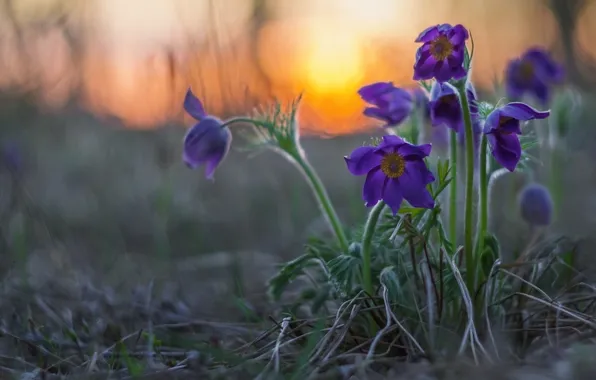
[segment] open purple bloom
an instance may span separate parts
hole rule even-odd
[[[463,114],[457,89],[447,82],[442,83],[435,82],[431,90],[430,112],[433,126],[446,126],[458,132],[463,132],[464,121]],[[470,111],[473,119],[477,118],[478,109],[476,101],[476,94],[474,89],[470,82],[468,82],[466,91],[470,107]]]
[[[207,179],[213,179],[213,175],[217,167],[227,154],[231,145],[232,137],[231,133],[227,127],[222,127],[223,123],[221,120],[206,113],[202,104],[189,88],[184,101],[184,109],[194,118],[198,121],[187,133],[184,138],[183,155],[183,160],[188,167],[195,169],[205,164],[205,175]]]
[[[354,175],[367,175],[363,189],[363,198],[367,207],[372,207],[382,199],[391,209],[394,215],[398,212],[403,199],[407,200],[413,207],[428,208],[433,208],[435,203],[426,186],[436,179],[426,166],[424,158],[430,155],[431,144],[417,145],[409,144],[399,137],[394,135],[384,135],[381,143],[377,146],[365,146],[355,149],[349,157],[344,157],[349,171]]]
[[[522,218],[531,225],[536,226],[547,226],[552,222],[553,207],[554,207],[552,198],[548,189],[542,185],[537,183],[533,183],[526,186],[521,192],[519,198],[519,205]]]
[[[528,93],[534,96],[545,106],[550,100],[551,86],[561,82],[564,77],[564,71],[562,67],[554,61],[549,53],[545,50],[539,47],[534,47],[527,50],[521,57],[511,60],[508,65],[506,71],[506,88],[509,99],[517,99]]]
[[[401,88],[397,88],[390,82],[378,82],[362,87],[358,92],[362,99],[375,107],[365,107],[364,115],[384,121],[386,123],[384,127],[396,126],[403,122],[410,114],[414,106],[412,96],[409,92]]]
[[[440,82],[444,82],[454,79],[460,79],[466,76],[466,71],[464,67],[465,49],[466,40],[469,38],[469,34],[465,27],[459,24],[454,26],[447,24],[442,24],[427,28],[418,37],[415,42],[424,44],[417,49],[413,80],[428,80],[434,78]]]
[[[526,121],[537,119],[545,119],[550,115],[550,111],[539,111],[523,103],[515,102],[498,108],[491,112],[487,118],[484,125],[484,129],[491,152],[498,163],[510,171],[514,171],[521,157],[521,144],[518,135],[522,134],[520,123]]]

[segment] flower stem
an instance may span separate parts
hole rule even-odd
[[[458,81],[457,88],[459,93],[463,116],[464,116],[466,159],[465,158],[466,170],[465,205],[464,234],[464,250],[466,265],[466,283],[471,294],[474,294],[475,282],[476,264],[474,256],[473,245],[474,241],[473,236],[473,208],[474,186],[474,151],[473,130],[471,114],[467,94],[465,81]]]
[[[457,193],[458,189],[457,182],[457,161],[458,151],[457,132],[454,130],[450,130],[450,159],[451,173],[450,192],[449,215],[449,238],[452,245],[452,255],[457,251],[457,225],[458,221],[457,216]]]
[[[362,259],[363,261],[362,268],[363,288],[368,294],[372,296],[373,292],[371,266],[371,248],[372,240],[378,220],[385,205],[384,201],[379,201],[370,212],[364,228],[361,246]]]
[[[321,180],[313,168],[304,156],[297,153],[291,155],[296,161],[304,173],[308,181],[309,182],[321,209],[325,215],[336,237],[342,252],[347,254],[349,245],[348,240],[344,232],[342,225],[325,188]]]
[[[349,246],[348,240],[345,234],[341,223],[324,185],[314,169],[301,151],[300,144],[296,141],[291,148],[285,149],[281,148],[294,159],[303,172],[312,189],[320,208],[326,217],[336,237],[342,252],[347,254]],[[222,128],[226,127],[233,123],[242,122],[252,124],[257,127],[262,127],[267,125],[259,120],[246,117],[235,117],[228,120],[222,124]]]
[[[480,147],[479,168],[479,179],[480,183],[479,192],[479,230],[477,238],[478,240],[478,255],[482,255],[484,248],[484,241],[488,226],[488,184],[487,161],[487,140],[484,134],[482,134]]]

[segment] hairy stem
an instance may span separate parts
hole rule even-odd
[[[487,140],[484,134],[482,134],[480,146],[479,169],[479,179],[480,183],[479,188],[479,229],[477,239],[478,254],[481,255],[484,249],[484,241],[488,226],[488,183],[487,160]]]
[[[329,224],[335,235],[342,252],[347,254],[349,245],[348,240],[344,232],[343,227],[327,192],[321,180],[306,158],[298,154],[292,155],[304,173],[317,199],[319,206],[326,217]]]
[[[363,288],[368,294],[372,296],[373,292],[371,265],[371,255],[372,257],[371,247],[372,241],[378,220],[385,205],[384,201],[379,201],[370,212],[364,228],[361,246],[362,260],[362,270]]]
[[[452,245],[452,255],[457,251],[457,225],[458,221],[457,216],[457,193],[458,189],[457,182],[457,157],[458,153],[457,132],[454,130],[450,130],[450,155],[451,177],[450,187],[449,220],[449,238]]]
[[[464,233],[464,250],[466,265],[466,283],[471,294],[475,294],[475,281],[476,265],[473,248],[474,239],[473,238],[474,233],[473,228],[473,208],[474,186],[474,151],[473,130],[471,114],[467,94],[465,81],[460,81],[457,86],[464,119],[465,134],[466,162],[465,206]]]

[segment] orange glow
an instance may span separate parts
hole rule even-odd
[[[33,28],[22,35],[25,43],[19,43],[15,33],[9,31],[4,15],[0,14],[2,39],[0,47],[4,62],[0,86],[29,86],[32,78],[39,82],[40,101],[53,107],[62,106],[72,88],[81,85],[84,105],[95,114],[116,116],[132,127],[151,127],[182,117],[181,101],[187,86],[192,85],[211,112],[224,115],[248,111],[258,102],[266,102],[271,95],[286,100],[303,91],[301,124],[305,130],[329,133],[349,133],[371,122],[362,116],[363,103],[356,92],[363,85],[376,81],[392,81],[397,85],[412,86],[412,67],[417,46],[414,42],[416,35],[428,25],[446,22],[463,24],[471,30],[475,43],[474,80],[478,86],[490,86],[494,77],[501,78],[506,62],[531,45],[549,45],[557,38],[556,23],[548,11],[541,7],[542,0],[368,0],[268,0],[268,16],[254,33],[250,32],[253,1],[243,0],[21,0],[14,2],[16,18],[22,23],[34,25],[66,13],[67,24],[84,26],[79,30],[84,37],[84,55],[80,61],[71,61],[65,37],[57,30],[46,31],[34,38]],[[596,11],[596,6],[591,6],[584,14],[578,30],[578,46],[594,55],[595,51],[588,42],[596,30],[586,22]],[[27,59],[17,59],[16,48],[26,44]],[[34,75],[24,69],[24,62],[35,64]]]

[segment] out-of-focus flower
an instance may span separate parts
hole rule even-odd
[[[373,105],[375,107],[367,107],[364,111],[364,115],[384,121],[386,123],[383,127],[393,127],[402,123],[410,114],[414,106],[412,95],[406,90],[396,87],[390,82],[377,82],[363,87],[357,92],[364,101]]]
[[[381,199],[390,207],[394,215],[398,212],[403,199],[407,200],[413,207],[428,208],[433,208],[435,203],[426,186],[436,179],[426,166],[424,158],[430,155],[431,144],[413,145],[394,135],[385,135],[379,146],[366,146],[355,149],[349,157],[344,157],[349,171],[354,175],[367,175],[363,189],[363,198],[367,207],[372,207]]]
[[[411,92],[413,98],[414,104],[414,111],[419,112],[420,116],[421,116],[422,122],[431,122],[431,114],[430,101],[429,96],[425,90],[419,87],[415,87]]]
[[[442,24],[427,28],[418,37],[415,42],[424,44],[417,49],[413,80],[428,80],[434,78],[440,82],[444,82],[454,79],[460,79],[466,76],[466,71],[464,67],[465,51],[465,44],[469,36],[468,30],[460,24],[453,26],[449,24]]]
[[[215,170],[228,153],[232,140],[232,136],[229,128],[223,127],[223,122],[219,119],[206,113],[200,100],[188,89],[184,102],[184,108],[188,114],[198,121],[187,133],[184,138],[183,145],[183,160],[188,167],[195,169],[205,164],[205,175],[207,179],[213,179],[213,175]]]
[[[521,144],[518,135],[522,134],[520,123],[526,121],[537,119],[545,119],[550,115],[550,111],[539,111],[523,103],[513,102],[501,107],[497,108],[488,115],[484,125],[484,132],[486,135],[491,152],[497,162],[510,171],[514,171],[521,157]]]
[[[544,185],[533,183],[526,186],[521,192],[519,198],[519,207],[522,218],[529,224],[533,226],[547,226],[551,223],[554,205],[549,191]]]
[[[551,88],[553,84],[557,84],[563,81],[564,77],[564,70],[559,64],[555,62],[549,53],[540,47],[534,47],[529,49],[521,56],[510,61],[507,67],[505,75],[506,88],[507,94],[510,99],[517,99],[528,93],[536,97],[544,107],[549,103],[551,95]]]
[[[1,154],[2,164],[12,173],[19,173],[22,168],[23,164],[22,157],[22,153],[20,148],[16,142],[12,141],[2,143]]]
[[[430,111],[431,118],[433,126],[445,126],[459,132],[463,132],[464,120],[460,101],[457,89],[449,83],[435,82],[431,90]],[[466,91],[473,120],[477,119],[478,108],[476,102],[476,94],[474,89],[470,82],[468,82]]]

